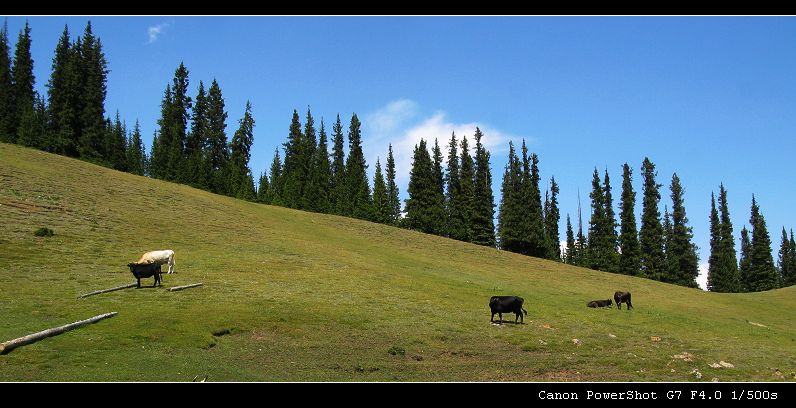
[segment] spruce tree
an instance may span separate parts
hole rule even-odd
[[[443,162],[442,154],[437,140],[435,137],[435,143],[432,151],[433,167],[434,197],[433,205],[431,209],[432,212],[435,234],[443,236],[447,236],[447,228],[445,204],[445,177],[442,164]]]
[[[735,239],[733,236],[733,228],[729,213],[727,199],[727,192],[722,183],[720,186],[720,192],[718,201],[720,217],[720,227],[719,252],[717,262],[718,268],[726,277],[726,285],[721,290],[725,292],[740,292],[742,288],[741,278],[739,273],[735,247]]]
[[[460,193],[457,199],[457,205],[461,210],[460,214],[462,220],[460,232],[462,235],[462,241],[469,242],[474,242],[474,230],[473,221],[475,209],[474,167],[474,163],[470,154],[466,136],[463,136],[461,144],[460,186]]]
[[[261,173],[258,183],[257,192],[257,197],[256,201],[260,203],[269,204],[268,198],[270,193],[269,188],[269,183],[267,175],[265,173]]]
[[[461,189],[458,148],[455,132],[452,132],[451,139],[448,146],[447,165],[447,170],[445,178],[445,182],[447,187],[445,197],[446,219],[446,235],[453,239],[460,240],[464,240],[466,236],[466,227],[462,221],[462,210],[460,204],[459,197]]]
[[[771,243],[764,218],[753,196],[750,223],[752,227],[751,248],[750,258],[751,262],[746,286],[753,292],[774,289],[778,287],[778,279],[776,270],[774,264],[771,249]]]
[[[581,209],[580,203],[580,199],[578,199],[578,230],[577,237],[575,243],[575,249],[574,253],[575,265],[583,267],[588,267],[589,262],[588,255],[588,250],[587,237],[583,233],[583,227]]]
[[[740,245],[740,249],[741,253],[739,263],[739,274],[741,282],[741,291],[746,292],[753,291],[749,286],[751,275],[752,251],[751,241],[749,237],[749,232],[745,225],[741,230]]]
[[[619,261],[619,273],[632,276],[638,276],[640,273],[639,247],[638,236],[635,217],[635,198],[636,194],[633,189],[632,182],[632,169],[626,162],[623,166],[623,174],[622,193],[620,201],[621,212],[620,217],[620,234],[618,238],[618,245],[621,250]]]
[[[76,63],[76,51],[72,46],[67,25],[64,29],[55,50],[52,65],[51,77],[47,85],[48,89],[48,115],[50,119],[48,129],[50,144],[46,150],[54,153],[77,156],[78,125],[79,125],[77,114],[79,105],[78,101],[80,93],[78,73]]]
[[[229,177],[230,195],[240,199],[251,201],[256,199],[253,180],[248,164],[251,156],[251,148],[254,138],[253,134],[254,120],[251,113],[251,103],[247,100],[243,118],[239,120],[239,128],[234,134],[230,146],[230,166]]]
[[[326,213],[330,211],[330,197],[331,172],[327,142],[327,137],[323,120],[322,119],[320,130],[318,145],[313,149],[312,160],[309,170],[309,181],[307,193],[305,196],[305,203],[306,209],[310,211]],[[305,134],[311,134],[314,141],[314,130],[305,125]],[[308,111],[308,123],[310,123],[311,116]]]
[[[524,249],[524,241],[521,236],[521,216],[522,218],[521,208],[523,201],[521,186],[523,181],[519,158],[516,156],[514,147],[511,141],[509,143],[509,154],[503,177],[501,188],[501,197],[498,215],[498,226],[497,231],[500,248],[507,251],[519,253]]]
[[[14,100],[14,91],[12,77],[12,71],[8,33],[7,21],[5,21],[2,30],[0,30],[0,142],[13,142],[16,138],[16,132],[14,124],[14,114],[16,107]]]
[[[144,146],[141,138],[139,121],[137,120],[131,137],[127,147],[127,166],[130,173],[143,176],[146,165],[146,156]]]
[[[723,290],[726,286],[724,281],[725,277],[719,269],[718,263],[720,247],[721,233],[721,223],[716,206],[715,195],[711,192],[711,206],[709,222],[710,236],[710,255],[708,261],[707,288],[709,291],[720,292],[727,292],[727,290]]]
[[[101,162],[108,157],[104,147],[103,139],[104,133],[104,105],[106,94],[106,85],[108,72],[106,59],[102,50],[100,39],[93,35],[90,22],[87,22],[81,42],[77,44],[79,56],[78,69],[81,77],[80,106],[79,118],[81,130],[78,142],[78,151],[82,159],[95,162]]]
[[[272,205],[284,206],[282,198],[282,165],[278,148],[276,148],[270,169],[269,176],[270,182],[269,189],[265,198],[265,202]]]
[[[43,100],[36,94],[33,108],[25,106],[21,114],[19,126],[17,132],[17,143],[21,145],[39,149],[43,149],[45,145],[46,123],[46,109]]]
[[[392,148],[390,143],[388,148],[387,169],[387,192],[388,200],[389,220],[390,218],[389,224],[393,225],[397,225],[401,218],[401,207],[399,199],[399,190],[396,181],[396,171]]]
[[[522,152],[522,174],[520,186],[521,191],[519,213],[520,225],[518,234],[521,241],[519,253],[536,257],[547,257],[549,247],[544,228],[544,215],[541,197],[540,183],[539,162],[538,156],[534,153],[529,156],[526,144],[523,139]]]
[[[476,127],[475,137],[476,141],[475,166],[474,186],[473,227],[473,243],[491,247],[495,247],[496,243],[495,239],[494,216],[494,198],[492,188],[492,181],[490,165],[490,153],[486,150],[481,142],[483,135],[480,128]]]
[[[228,139],[225,133],[227,114],[222,93],[218,82],[214,79],[208,91],[207,102],[207,154],[205,168],[210,170],[209,182],[211,191],[218,194],[228,194],[226,183],[229,157]]]
[[[576,251],[576,245],[571,223],[569,214],[567,214],[566,239],[566,250],[564,258],[564,262],[568,264],[575,265]]]
[[[655,165],[646,157],[641,168],[644,181],[641,225],[639,233],[641,276],[660,281],[665,268],[665,261],[663,249],[663,228],[661,224],[658,204],[661,197],[659,191],[661,185],[656,183]]]
[[[617,224],[613,204],[609,175],[606,168],[604,175],[603,186],[604,210],[603,229],[605,257],[606,264],[605,271],[616,273],[618,272],[619,254],[617,249],[618,241],[618,236],[616,230]]]
[[[346,190],[345,159],[343,126],[338,113],[333,129],[333,141],[331,170],[330,203],[332,213],[340,215],[346,215],[346,199],[347,195]]]
[[[168,172],[168,145],[170,138],[167,136],[171,133],[172,121],[172,117],[171,113],[172,107],[172,98],[171,87],[168,83],[161,103],[161,114],[158,120],[158,128],[156,135],[153,139],[150,156],[150,170],[152,178],[162,179],[166,179]]]
[[[35,121],[35,103],[36,93],[34,89],[35,79],[33,71],[33,60],[31,54],[31,39],[30,34],[31,30],[27,20],[24,29],[19,32],[15,51],[13,67],[11,71],[13,91],[14,110],[12,118],[12,123],[13,133],[10,141],[15,141],[24,116],[28,130],[32,131],[33,124]]]
[[[587,255],[588,261],[588,266],[592,269],[605,271],[607,266],[607,255],[605,245],[606,240],[604,227],[605,223],[605,205],[604,192],[600,182],[599,174],[595,166],[593,173],[591,198],[591,215],[589,223],[588,242],[588,251]]]
[[[699,274],[697,249],[693,242],[693,234],[692,229],[688,224],[683,196],[684,190],[676,173],[672,177],[670,188],[673,207],[671,217],[672,230],[668,242],[666,257],[668,262],[668,279],[663,280],[678,285],[695,288],[699,287],[696,280]]]
[[[126,142],[126,128],[121,121],[118,109],[113,124],[113,125],[106,134],[106,148],[105,146],[106,155],[105,160],[111,168],[121,171],[127,171]]]
[[[668,207],[669,206],[665,205],[664,210],[664,214],[662,219],[663,223],[662,225],[663,229],[663,241],[664,263],[664,269],[659,280],[669,282],[668,273],[669,275],[669,270],[668,249],[673,232],[671,219],[671,215],[668,211]]]
[[[379,160],[377,159],[374,177],[373,202],[373,221],[384,224],[389,224],[391,220],[387,190]]]
[[[372,211],[371,194],[366,172],[367,166],[362,149],[361,140],[361,123],[356,114],[353,114],[351,120],[348,133],[349,147],[349,153],[346,163],[346,170],[345,168],[347,197],[344,209],[351,209],[346,214],[358,219],[368,220],[372,219]]]
[[[783,226],[780,248],[778,255],[778,259],[779,285],[780,287],[784,287],[788,277],[794,272],[790,270],[790,252],[791,254],[790,242],[788,238],[787,232]]]
[[[558,200],[559,188],[554,177],[551,177],[550,192],[550,197],[549,204],[545,213],[545,232],[547,236],[548,248],[548,258],[557,261],[562,261],[560,246],[559,224],[560,216],[560,212],[558,206]]]
[[[306,183],[307,177],[304,166],[305,146],[301,129],[301,125],[298,113],[294,110],[289,131],[288,140],[283,144],[285,152],[282,187],[282,199],[285,206],[292,208],[300,208],[302,203],[303,188]]]
[[[320,206],[321,184],[319,180],[314,180],[315,175],[313,170],[315,152],[317,148],[316,130],[314,124],[314,119],[308,107],[308,109],[304,125],[303,138],[302,140],[304,144],[303,149],[302,166],[302,170],[306,177],[300,202],[300,208],[311,211],[319,211],[315,208]]]
[[[207,157],[208,131],[209,127],[208,114],[208,102],[206,93],[203,82],[200,80],[198,90],[193,107],[191,122],[191,129],[187,136],[185,146],[185,159],[182,164],[182,182],[189,185],[206,190],[210,188],[211,169]]]
[[[790,235],[789,246],[790,250],[788,258],[788,268],[790,272],[789,276],[784,276],[784,281],[783,286],[791,286],[796,284],[796,242],[794,238],[793,230],[791,228]]]
[[[436,195],[436,185],[433,166],[431,157],[428,152],[426,143],[422,138],[417,146],[415,146],[409,183],[407,192],[409,197],[406,201],[406,215],[405,224],[408,228],[431,234],[437,234],[437,225],[434,218],[434,210]]]

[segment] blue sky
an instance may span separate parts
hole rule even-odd
[[[475,125],[485,130],[497,197],[510,139],[519,145],[523,137],[539,156],[543,181],[554,175],[560,186],[561,234],[563,239],[567,212],[576,220],[578,188],[587,220],[592,169],[609,170],[616,207],[620,194],[622,163],[632,165],[640,215],[640,165],[646,155],[656,164],[663,197],[660,208],[671,203],[668,187],[673,172],[677,172],[684,186],[686,208],[704,264],[709,256],[709,194],[725,182],[736,236],[748,221],[751,197],[754,192],[768,224],[776,257],[782,227],[796,227],[793,159],[796,146],[796,19],[787,17],[202,17],[91,17],[94,33],[101,38],[110,69],[106,110],[111,116],[117,109],[130,126],[139,118],[149,150],[163,92],[181,60],[190,71],[191,93],[195,94],[200,79],[208,85],[215,77],[221,86],[229,115],[227,134],[234,133],[247,99],[251,101],[256,122],[251,167],[256,177],[269,166],[275,148],[285,141],[293,108],[304,118],[309,105],[317,121],[323,116],[329,128],[339,112],[345,125],[355,111],[363,122],[363,143],[372,175],[377,156],[384,160],[389,142],[396,148],[400,186],[405,198],[412,147],[422,137],[446,143],[452,130],[471,139]],[[88,17],[31,17],[32,47],[38,91],[45,93],[53,50],[66,23],[74,37],[82,33]],[[12,44],[26,17],[7,17]]]

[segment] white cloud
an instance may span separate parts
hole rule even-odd
[[[483,132],[482,144],[493,154],[507,151],[509,139],[519,144],[523,138],[505,133],[481,122],[455,123],[448,119],[445,112],[439,111],[424,119],[416,120],[419,115],[419,104],[407,99],[401,99],[390,103],[373,113],[366,115],[363,123],[365,140],[363,144],[366,148],[366,156],[371,176],[377,157],[385,167],[388,145],[392,144],[396,167],[396,181],[404,196],[408,182],[414,148],[422,139],[426,141],[430,151],[437,138],[444,158],[447,158],[447,148],[452,132],[456,134],[457,142],[460,143],[463,136],[467,137],[472,156],[475,144],[474,135],[477,126]],[[492,168],[494,180],[496,172],[503,170]],[[526,141],[531,142],[530,138],[525,137]]]
[[[170,26],[170,23],[162,23],[157,25],[148,27],[147,31],[148,35],[148,40],[147,44],[151,44],[155,42],[158,38],[160,34],[162,34],[167,27]]]
[[[704,290],[707,290],[707,276],[709,263],[700,263],[699,266],[699,275],[696,280],[700,288]]]

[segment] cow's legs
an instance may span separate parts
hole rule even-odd
[[[137,288],[140,288],[141,287],[140,282],[140,278],[137,278]]]
[[[492,313],[491,316],[490,322],[494,322],[494,317],[495,313]]]
[[[504,322],[502,320],[502,312],[497,313],[499,314],[499,321],[500,323]]]

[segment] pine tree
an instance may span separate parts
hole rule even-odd
[[[559,188],[554,177],[551,177],[550,192],[550,199],[545,212],[545,232],[547,236],[548,248],[548,258],[557,261],[562,261],[560,246],[559,224],[560,216],[560,212],[558,206],[558,200]]]
[[[140,126],[138,120],[137,120],[131,137],[127,147],[127,166],[130,173],[138,175],[144,175],[146,166],[146,155],[140,132]]]
[[[278,148],[276,148],[270,170],[269,176],[270,182],[269,189],[265,198],[265,202],[272,205],[284,206],[282,198],[282,165]]]
[[[80,110],[79,114],[81,130],[78,142],[78,151],[82,159],[95,162],[101,162],[108,157],[104,147],[103,139],[104,133],[104,105],[106,94],[106,85],[108,72],[106,59],[102,50],[100,39],[93,35],[90,22],[88,22],[84,31],[82,42],[77,45],[80,56],[78,66],[81,79],[80,104]]]
[[[623,166],[623,176],[622,193],[620,203],[621,210],[620,219],[620,234],[618,238],[618,245],[621,250],[619,261],[619,273],[632,276],[637,276],[640,274],[639,245],[634,209],[635,205],[635,198],[636,194],[633,189],[632,182],[632,169],[626,162]]]
[[[641,227],[639,233],[641,276],[660,281],[665,268],[665,256],[663,250],[663,228],[661,224],[658,204],[661,197],[659,191],[661,185],[656,183],[655,178],[656,174],[654,164],[646,157],[641,168],[644,181]]]
[[[617,224],[613,204],[609,175],[606,168],[604,175],[603,185],[604,211],[604,216],[602,229],[605,242],[604,247],[605,253],[606,271],[616,273],[618,272],[619,254],[617,249],[618,243],[618,237],[616,229]]]
[[[191,129],[187,136],[185,146],[185,158],[182,169],[182,182],[189,185],[206,190],[210,188],[211,168],[207,159],[208,131],[209,127],[208,114],[208,102],[206,93],[203,82],[200,81],[195,103],[193,107]]]
[[[473,231],[473,243],[491,247],[495,247],[494,208],[495,207],[492,186],[492,181],[490,165],[490,153],[486,150],[481,142],[483,135],[478,126],[475,133],[476,145],[475,163],[474,192]]]
[[[229,194],[226,186],[229,155],[228,141],[225,131],[228,114],[225,110],[225,105],[222,93],[218,82],[214,79],[208,91],[207,104],[207,121],[208,125],[207,134],[207,163],[205,165],[210,172],[209,182],[211,191],[218,194]]]
[[[358,219],[368,220],[372,219],[372,206],[370,189],[366,172],[367,166],[362,149],[361,140],[361,123],[356,114],[353,113],[348,132],[349,148],[349,154],[347,159],[345,172],[347,197],[345,207],[347,209],[346,214]]]
[[[668,248],[670,244],[670,240],[673,234],[673,230],[670,213],[668,211],[668,207],[669,206],[665,205],[664,210],[664,214],[662,219],[663,235],[664,270],[659,280],[669,282],[669,276],[668,278],[669,271]]]
[[[727,292],[740,292],[742,289],[741,277],[738,268],[738,262],[735,249],[735,241],[733,235],[733,228],[729,213],[727,199],[727,192],[722,183],[718,200],[720,217],[720,229],[719,252],[717,262],[718,268],[726,277],[726,286],[721,290]]]
[[[320,174],[321,169],[316,168],[317,160],[319,157],[314,120],[308,108],[304,130],[304,136],[306,163],[305,161],[304,166],[307,176],[304,194],[302,196],[302,203],[301,207],[306,210],[316,212],[325,212],[327,207],[326,186],[329,181],[322,178],[325,176]],[[321,155],[326,158],[328,164],[328,151],[324,151]]]
[[[305,195],[306,201],[306,209],[316,212],[326,213],[330,211],[330,201],[331,167],[327,145],[327,137],[323,120],[322,119],[320,130],[318,145],[313,149],[312,162],[310,168],[308,191]],[[311,130],[305,124],[305,134],[313,134],[315,129]],[[308,111],[308,124],[311,118]],[[314,135],[311,137],[314,141]]]
[[[331,171],[332,175],[331,188],[331,209],[332,213],[340,215],[346,215],[346,199],[347,195],[346,190],[345,160],[343,128],[338,113],[333,129],[333,137],[332,160]]]
[[[377,159],[374,178],[373,201],[373,205],[374,221],[383,224],[389,224],[391,221],[387,190],[383,176],[379,160]]]
[[[168,172],[168,145],[170,138],[167,136],[171,133],[172,121],[172,98],[171,87],[168,83],[161,103],[161,114],[158,120],[158,129],[152,143],[150,158],[150,170],[152,178],[162,179],[166,179]]]
[[[0,34],[0,142],[13,142],[16,138],[16,132],[14,122],[14,114],[16,107],[14,100],[14,91],[12,77],[12,71],[8,33],[7,21],[6,20]]]
[[[566,250],[564,258],[564,262],[568,264],[575,265],[576,255],[576,245],[571,223],[569,214],[567,214],[566,239]]]
[[[583,226],[579,191],[578,193],[578,231],[575,243],[574,260],[575,265],[583,267],[588,267],[589,262],[588,255],[588,250],[587,237],[583,233]]]
[[[666,257],[668,262],[668,279],[663,280],[682,286],[698,288],[696,280],[699,274],[697,249],[693,242],[693,234],[692,229],[688,224],[683,196],[684,190],[676,173],[672,177],[670,188],[673,207],[671,217],[672,230],[668,242]]]
[[[527,240],[523,240],[521,228],[522,214],[521,209],[523,202],[521,186],[523,181],[519,158],[517,156],[512,142],[510,140],[509,145],[509,154],[504,173],[501,188],[501,197],[498,215],[498,224],[497,233],[501,249],[512,252],[521,253]]]
[[[396,171],[392,148],[390,143],[388,148],[387,169],[387,192],[388,200],[389,220],[390,218],[389,224],[393,225],[397,225],[401,218],[401,207],[399,199],[399,190],[396,181]]]
[[[50,121],[48,128],[50,144],[46,150],[54,153],[63,154],[75,157],[77,153],[78,130],[79,122],[78,114],[80,89],[76,63],[78,50],[74,49],[70,42],[68,27],[66,25],[56,47],[53,59],[51,76],[47,85],[49,89],[48,96],[48,113]]]
[[[746,284],[750,291],[756,292],[778,288],[778,281],[777,274],[772,257],[770,237],[768,233],[764,218],[753,196],[750,223],[752,227],[752,231],[750,261],[750,266]]]
[[[111,168],[121,171],[128,171],[127,167],[126,146],[126,126],[121,122],[119,112],[117,111],[113,125],[106,134],[106,148],[105,146],[106,155],[105,160]]]
[[[443,162],[442,154],[436,137],[435,142],[432,152],[433,165],[434,199],[432,208],[431,208],[434,226],[435,235],[447,236],[447,228],[445,202],[445,177],[442,164]]]
[[[36,93],[34,89],[35,79],[33,71],[33,60],[31,54],[31,39],[30,34],[31,30],[27,20],[24,29],[19,32],[15,51],[13,67],[11,71],[13,91],[14,110],[12,118],[13,130],[11,141],[15,141],[23,119],[27,121],[26,125],[29,131],[32,130],[35,113],[35,103]]]
[[[475,209],[474,167],[474,164],[469,149],[466,136],[463,136],[461,144],[460,186],[460,193],[457,199],[457,205],[460,210],[462,227],[460,231],[462,235],[462,241],[469,242],[474,242],[474,230],[473,221]]]
[[[239,120],[239,128],[234,134],[230,146],[230,162],[229,178],[230,194],[237,198],[252,201],[256,199],[253,180],[248,164],[251,156],[251,149],[254,139],[253,133],[254,121],[251,112],[251,103],[247,100],[243,118]]]

